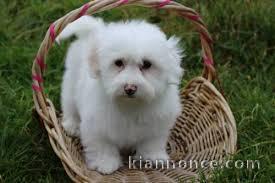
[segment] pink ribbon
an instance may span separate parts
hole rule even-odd
[[[36,59],[36,61],[42,71],[45,70],[46,66],[46,64],[44,62],[44,58],[40,56],[37,56]]]
[[[32,89],[37,92],[42,92],[43,91],[41,87],[36,85],[32,84]]]
[[[38,81],[39,83],[43,83],[43,78],[39,75],[34,75],[33,74],[32,79]]]
[[[163,0],[163,1],[159,3],[156,7],[157,8],[161,8],[167,5],[172,1],[170,0]]]
[[[50,29],[50,36],[53,43],[56,37],[55,32],[55,26],[53,22],[50,26],[49,31]]]
[[[200,18],[201,18],[200,15],[196,14],[194,15],[190,15],[183,13],[181,13],[179,14],[186,18],[190,20],[195,21],[199,23],[201,23]],[[213,42],[211,38],[212,37],[210,37],[204,32],[200,30],[199,31],[200,35],[202,36],[204,40],[206,40],[209,44]]]
[[[80,18],[81,17],[86,14],[90,6],[89,3],[86,3],[82,8],[79,14],[76,19]]]
[[[207,65],[213,65],[213,59],[212,61],[209,57],[205,56],[203,57],[204,61],[204,64]]]
[[[200,16],[198,15],[184,15],[185,17],[189,19],[194,21],[198,21],[200,18]]]

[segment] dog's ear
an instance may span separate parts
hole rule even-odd
[[[100,73],[99,63],[98,56],[97,47],[98,46],[94,45],[93,46],[89,51],[89,55],[88,60],[90,68],[90,76],[95,79],[97,79],[99,77]]]
[[[172,64],[171,67],[173,74],[171,74],[171,77],[170,77],[168,82],[170,83],[179,84],[180,78],[181,78],[183,74],[183,70],[181,67],[181,63],[182,59],[184,56],[184,51],[181,47],[179,43],[180,43],[180,39],[174,36],[171,36],[167,41],[167,43],[169,51]]]
[[[167,42],[169,51],[171,54],[171,55],[176,62],[180,64],[181,60],[184,56],[184,51],[181,47],[180,44],[180,39],[174,36],[173,36],[171,37],[167,40]]]

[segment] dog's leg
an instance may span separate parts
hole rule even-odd
[[[160,137],[155,137],[151,139],[147,139],[137,145],[137,148],[135,158],[136,159],[150,160],[154,163],[157,161],[161,160],[164,161],[165,164],[168,159],[169,161],[169,157],[166,151],[166,148],[167,136],[158,136]]]
[[[72,78],[70,77],[74,76],[70,72],[66,71],[64,77],[64,79],[62,87],[62,94],[61,98],[62,100],[63,118],[62,125],[66,132],[70,135],[79,137],[80,129],[79,131],[80,118],[77,110],[76,105],[74,101],[74,91],[72,83]]]
[[[96,170],[104,174],[109,174],[117,170],[118,168],[122,166],[122,161],[117,147],[105,141],[99,140],[93,140],[93,142],[89,143],[84,150],[85,150],[86,163],[89,169]]]
[[[80,120],[74,105],[72,104],[70,105],[66,105],[63,109],[63,114],[64,112],[62,125],[66,132],[70,135],[74,136],[79,137],[80,133],[79,126]]]

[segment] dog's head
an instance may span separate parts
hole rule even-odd
[[[101,30],[90,40],[94,42],[93,49],[89,52],[91,53],[90,60],[92,68],[92,75],[98,79],[99,79],[107,95],[114,99],[118,99],[150,101],[164,93],[167,88],[172,84],[179,84],[180,78],[182,74],[182,70],[180,66],[182,55],[182,51],[178,45],[179,40],[172,36],[168,41],[165,35],[157,26],[141,21],[130,21],[132,22],[120,23],[113,23],[106,25],[104,29]]]

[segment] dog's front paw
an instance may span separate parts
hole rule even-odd
[[[114,156],[110,155],[112,156],[102,156],[97,158],[93,160],[87,160],[87,167],[92,170],[95,170],[101,173],[106,174],[110,174],[117,170],[118,169],[123,165],[121,160],[119,156]]]
[[[79,122],[74,120],[75,119],[70,118],[65,120],[62,123],[62,125],[67,134],[71,135],[72,136],[79,137],[80,133],[79,124]]]

